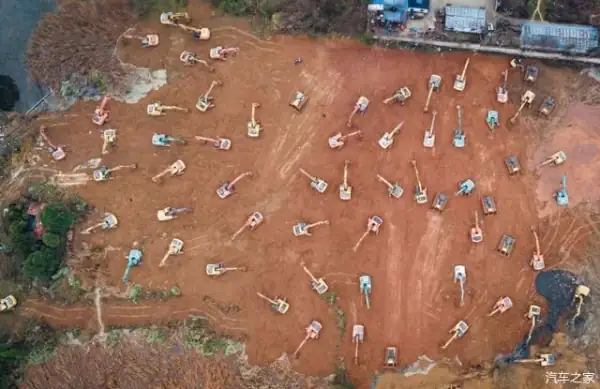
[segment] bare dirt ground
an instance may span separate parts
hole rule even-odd
[[[461,72],[467,54],[425,54],[366,47],[351,41],[277,37],[265,40],[253,37],[239,21],[223,18],[205,19],[206,7],[190,6],[189,13],[214,32],[210,42],[195,42],[183,31],[150,23],[147,27],[162,34],[159,48],[144,50],[133,45],[121,47],[121,59],[142,66],[169,69],[169,84],[135,105],[111,103],[112,121],[107,127],[118,129],[118,147],[103,159],[108,166],[139,163],[138,171],[118,171],[113,181],[72,187],[90,203],[119,217],[119,229],[78,238],[78,243],[117,247],[99,267],[106,269],[109,287],[125,289],[121,282],[126,254],[135,240],[144,248],[144,262],[131,271],[130,281],[150,290],[178,285],[183,296],[166,302],[142,301],[139,305],[123,302],[104,303],[105,325],[129,325],[161,322],[201,312],[210,316],[219,330],[246,335],[250,363],[266,363],[293,351],[304,335],[303,329],[313,318],[325,324],[320,340],[308,343],[293,368],[315,376],[330,373],[338,354],[352,361],[351,325],[364,323],[367,333],[361,352],[362,366],[350,368],[350,374],[365,383],[372,372],[380,368],[385,346],[399,347],[399,364],[411,362],[424,353],[433,358],[458,356],[464,364],[478,363],[513,348],[529,325],[522,318],[529,304],[538,301],[532,281],[535,275],[528,264],[535,243],[529,227],[540,223],[534,174],[509,178],[502,159],[517,154],[525,167],[540,134],[528,132],[533,120],[525,118],[510,131],[504,126],[491,138],[484,121],[487,109],[496,108],[504,124],[513,113],[522,87],[517,74],[511,76],[511,102],[504,106],[495,102],[495,91],[508,58],[473,55],[465,93],[452,90],[453,78]],[[48,166],[66,173],[92,157],[99,157],[102,144],[99,129],[90,122],[94,103],[79,103],[70,111],[69,124],[49,132],[54,142],[68,144],[72,150],[65,161]],[[461,179],[473,178],[479,187],[475,196],[452,198],[441,216],[411,200],[415,183],[410,159],[416,158],[431,200],[437,191],[452,195]],[[96,325],[93,308],[49,306],[45,301],[27,301],[21,309],[59,326],[82,327]],[[561,213],[551,216],[549,228],[540,231],[549,267],[560,263],[556,253],[570,251],[579,241],[581,230],[558,223]],[[305,261],[316,276],[325,276],[346,317],[345,336],[338,348],[339,333],[329,306],[311,290],[300,261]],[[202,66],[187,68],[177,59],[182,50],[191,50],[207,58],[210,46],[238,45],[242,53],[223,63],[215,63],[216,73],[208,73]],[[333,133],[347,131],[345,121],[360,94],[372,100],[366,115],[355,118],[354,125],[365,133],[362,142],[352,138],[340,152],[328,149],[327,140]],[[427,151],[422,145],[423,133],[432,118],[421,111],[427,94],[427,80],[432,72],[443,76],[442,90],[433,96],[432,109],[438,111],[436,149]],[[475,210],[480,210],[479,195],[493,194],[500,213],[483,219],[484,243],[474,246],[468,236]],[[255,176],[240,183],[235,197],[220,201],[214,191],[224,181],[250,169]],[[288,297],[292,309],[286,316],[276,316],[254,293],[259,292]],[[570,72],[542,67],[538,84],[564,88],[573,80]],[[356,254],[351,249],[366,227],[367,218],[375,213],[385,219],[381,234],[368,238]],[[247,273],[229,273],[218,279],[208,279],[204,273],[205,264],[219,262],[250,267]],[[217,107],[202,115],[192,107],[214,78],[225,83],[213,91]],[[171,112],[164,118],[151,118],[145,114],[146,104],[156,101],[190,108],[190,113]],[[229,238],[253,211],[263,212],[267,222],[229,244]],[[446,332],[460,319],[471,325],[468,335],[444,352],[439,347],[446,339]],[[295,238],[290,230],[295,222],[328,219],[332,225],[315,229],[312,238]],[[179,158],[188,165],[185,174],[156,185],[150,178]],[[462,150],[451,147],[457,104],[461,104],[468,147]],[[187,138],[188,145],[154,150],[150,140],[154,131]],[[357,277],[364,272],[374,278],[373,302],[370,312],[361,303]],[[466,305],[458,307],[459,289],[453,282],[453,265],[466,264],[468,273]],[[355,189],[350,203],[342,203],[336,196],[346,158],[351,161],[349,182]],[[156,211],[167,206],[192,206],[195,212],[165,223],[156,221]],[[233,140],[231,152],[217,151],[194,140],[194,135],[223,136]],[[260,102],[257,115],[265,131],[258,141],[245,136],[252,102]],[[297,169],[302,168],[329,181],[330,188],[324,196],[312,191]],[[404,107],[380,103],[402,85],[410,86],[413,96]],[[172,237],[185,240],[185,254],[171,258],[165,268],[158,267]],[[406,191],[403,199],[389,199],[376,174],[398,181]],[[508,260],[494,251],[503,233],[517,237],[516,249]],[[376,141],[403,119],[405,123],[391,150],[381,150]],[[486,318],[496,299],[508,294],[516,306],[502,316]],[[303,113],[297,113],[286,104],[297,89],[310,97]],[[217,304],[237,304],[239,312],[223,312]],[[558,234],[560,228],[568,229],[572,235]],[[304,59],[302,65],[293,65],[296,57]],[[589,227],[588,219],[577,219]]]

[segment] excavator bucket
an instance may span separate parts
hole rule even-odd
[[[521,166],[516,156],[509,156],[504,159],[505,165],[507,167],[508,173],[510,176],[518,174],[522,173],[521,172]]]
[[[289,104],[290,106],[294,108],[299,112],[302,110],[307,101],[307,96],[303,93],[299,91],[297,91]]]
[[[508,235],[503,235],[498,245],[497,250],[499,252],[503,255],[507,257],[510,257],[514,249],[515,244],[517,240],[513,237]]]
[[[365,302],[366,307],[367,305],[367,309],[370,309],[370,302],[372,287],[372,281],[371,276],[367,275],[363,275],[359,277],[359,280],[361,294],[364,296]]]
[[[484,215],[493,215],[497,214],[497,210],[496,207],[495,202],[492,196],[484,196],[481,200]]]
[[[449,197],[445,194],[440,192],[438,193],[437,193],[432,203],[431,208],[436,211],[441,213],[442,212],[443,212],[446,207]]]

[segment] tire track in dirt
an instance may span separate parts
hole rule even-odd
[[[398,285],[399,279],[402,251],[401,243],[405,241],[397,238],[397,227],[389,221],[388,228],[387,256],[386,261],[386,286],[387,306],[394,307],[389,314],[389,320],[385,320],[384,327],[386,333],[394,333],[394,329],[401,328],[402,317],[406,314],[405,304],[407,303],[402,299],[403,295],[410,296],[410,293],[406,293],[406,288],[402,288]],[[392,220],[391,215],[387,214],[385,216],[387,220]],[[409,280],[404,282],[410,283]]]

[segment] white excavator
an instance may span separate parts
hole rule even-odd
[[[262,131],[262,127],[260,122],[255,119],[255,114],[256,108],[260,107],[260,103],[252,103],[251,118],[251,119],[247,124],[247,133],[248,137],[253,138],[258,138],[260,135]]]
[[[213,81],[210,86],[208,90],[198,98],[198,100],[196,104],[196,108],[201,112],[205,112],[209,109],[215,107],[215,104],[213,104],[213,98],[210,94],[214,88],[214,87],[223,85],[222,81]]]
[[[225,61],[229,55],[235,56],[236,55],[240,52],[240,49],[236,47],[231,47],[227,48],[222,46],[218,46],[210,49],[209,54],[210,59],[216,60],[220,60]]]
[[[171,106],[165,105],[160,102],[153,102],[147,106],[147,115],[154,117],[162,116],[166,116],[166,111],[172,111],[189,112],[188,108],[184,108],[176,106]]]
[[[177,176],[181,175],[185,171],[186,167],[185,163],[181,160],[177,160],[166,168],[166,169],[161,172],[153,177],[152,176],[152,181],[158,183],[164,176],[168,175],[172,177],[173,176]]]
[[[350,115],[349,116],[347,123],[347,127],[351,127],[354,116],[358,113],[362,115],[366,113],[369,103],[369,102],[368,98],[364,96],[360,96],[356,103],[355,102],[354,108]]]
[[[215,69],[209,65],[207,61],[200,59],[198,55],[195,53],[188,51],[183,51],[180,55],[180,60],[187,66],[191,66],[197,64],[201,64],[203,65],[211,72],[215,71]]]
[[[155,47],[159,45],[159,35],[155,33],[146,34],[144,35],[140,35],[136,34],[135,28],[129,28],[122,36],[123,38],[128,39],[135,39],[140,41],[142,48],[146,48]]]

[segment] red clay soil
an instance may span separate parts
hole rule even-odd
[[[102,312],[107,325],[132,325],[182,318],[191,313],[210,312],[218,329],[246,333],[250,363],[265,363],[294,350],[304,336],[304,327],[313,319],[324,324],[320,340],[309,342],[294,365],[299,371],[313,375],[330,373],[337,354],[352,361],[351,325],[365,324],[366,340],[361,349],[361,367],[350,367],[351,375],[363,379],[381,367],[385,346],[398,346],[400,364],[411,362],[421,353],[433,358],[458,356],[464,364],[477,363],[513,348],[529,325],[523,318],[528,305],[535,301],[534,272],[528,264],[534,245],[530,227],[538,222],[531,177],[509,177],[502,159],[511,154],[526,159],[526,146],[521,133],[501,127],[492,139],[484,121],[488,109],[497,109],[504,124],[515,110],[514,101],[505,105],[496,104],[495,89],[508,62],[507,58],[472,55],[465,92],[453,91],[454,77],[461,72],[467,54],[424,54],[367,47],[345,40],[318,40],[284,37],[261,40],[229,25],[230,19],[216,19],[205,22],[214,32],[210,42],[196,42],[185,32],[153,23],[147,27],[161,33],[161,47],[146,50],[128,45],[122,58],[141,66],[169,69],[169,84],[133,106],[111,102],[112,122],[106,127],[118,129],[118,148],[103,159],[108,166],[139,163],[138,171],[118,171],[113,182],[91,183],[75,190],[94,206],[117,215],[121,225],[115,230],[77,238],[95,245],[110,245],[122,249],[110,253],[106,263],[112,286],[120,286],[126,254],[134,241],[142,242],[145,261],[131,271],[130,281],[149,289],[179,286],[183,296],[166,302],[108,303]],[[64,172],[101,153],[100,131],[90,122],[95,103],[77,103],[69,126],[50,130],[52,141],[67,144],[74,150],[55,167]],[[24,303],[25,312],[41,315],[54,325],[89,326],[96,321],[90,308],[63,309],[32,301]],[[345,336],[337,349],[339,334],[330,306],[309,288],[309,280],[299,264],[304,260],[317,277],[324,276],[346,316]],[[192,50],[207,58],[210,46],[239,45],[241,54],[216,65],[216,74],[199,67],[186,67],[177,59],[182,50]],[[365,116],[355,117],[354,126],[364,132],[364,140],[350,139],[341,151],[329,150],[327,138],[338,131],[346,132],[345,122],[360,94],[372,101]],[[410,160],[416,158],[431,200],[437,191],[452,195],[445,212],[439,215],[412,200],[415,180]],[[429,75],[436,73],[443,77],[441,92],[435,93],[430,107],[438,112],[436,149],[427,151],[422,145],[424,130],[430,125],[431,115],[423,113]],[[468,238],[475,210],[481,211],[479,195],[494,194],[499,214],[483,218],[484,242],[475,246]],[[214,192],[222,182],[250,169],[255,177],[237,184],[238,194],[221,201]],[[225,83],[212,92],[217,107],[204,114],[194,110],[195,101],[215,78]],[[150,136],[157,131],[187,138],[189,144],[168,149],[153,149]],[[248,266],[247,273],[232,272],[217,279],[206,278],[205,264],[219,262]],[[284,316],[272,313],[255,292],[288,297],[292,309]],[[232,244],[229,238],[254,210],[262,212],[266,220],[255,232],[245,232]],[[190,108],[190,113],[169,112],[166,117],[154,118],[145,115],[146,105],[153,101]],[[384,218],[381,234],[367,238],[356,254],[352,249],[373,214]],[[463,150],[452,147],[457,103],[462,106],[467,145]],[[180,158],[188,167],[183,175],[155,184],[150,178]],[[453,265],[467,265],[467,302],[458,308],[459,286],[453,283]],[[192,206],[193,213],[168,222],[157,222],[156,211],[167,206]],[[249,139],[245,133],[253,101],[261,104],[256,113],[265,130],[260,139]],[[337,196],[345,159],[350,161],[349,181],[354,189],[352,201],[343,204]],[[448,337],[447,331],[461,319],[471,325],[468,334],[444,351],[439,348]],[[193,139],[195,135],[230,137],[234,143],[231,151],[218,151]],[[328,219],[332,225],[314,228],[313,237],[293,237],[292,226],[299,221],[313,221]],[[373,276],[372,309],[361,304],[357,277],[363,273]],[[185,254],[170,258],[166,268],[158,267],[171,239],[176,237],[185,241]],[[406,84],[414,94],[405,106],[382,104],[382,100]],[[391,149],[383,151],[376,141],[402,119],[405,124]],[[313,192],[299,168],[326,179],[330,187],[325,195]],[[509,259],[494,251],[503,233],[517,237],[516,249]],[[389,199],[385,186],[376,180],[377,173],[400,184],[406,191],[402,199]],[[497,299],[509,295],[515,307],[500,317],[486,317]],[[471,197],[454,197],[459,180],[473,178],[479,190]],[[238,314],[224,314],[202,301],[204,296],[242,308]],[[295,90],[303,91],[310,99],[300,114],[287,105]],[[191,15],[199,19],[201,8],[191,7]],[[304,63],[293,65],[299,56]],[[516,74],[510,79],[520,85]]]

